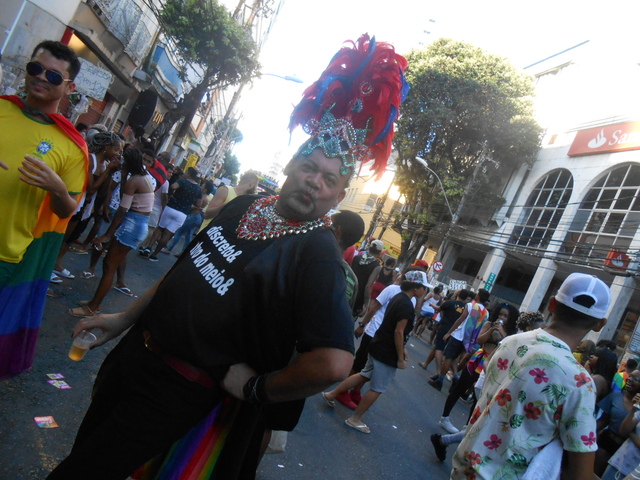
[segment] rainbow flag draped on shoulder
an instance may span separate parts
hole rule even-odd
[[[32,239],[21,258],[15,262],[0,261],[0,379],[16,375],[29,369],[32,365],[51,273],[70,218],[60,219],[50,208],[50,193],[44,194],[33,223],[27,223],[16,206],[12,204],[12,198],[6,193],[0,207],[6,216],[14,215],[18,226],[29,225]],[[71,194],[78,194],[78,202],[86,187],[88,164],[88,153],[85,141],[70,122],[61,114],[51,114],[54,125],[42,125],[33,120],[34,132],[54,128],[54,132],[68,139],[80,149],[81,153],[76,150],[73,168],[61,168],[57,173],[63,178],[74,178],[73,185],[67,185]],[[17,96],[1,96],[3,116],[0,121],[3,126],[10,125],[14,116],[23,121],[20,110],[24,108],[24,104]],[[4,147],[3,151],[10,149],[15,139],[2,127],[0,131],[0,147]],[[0,175],[12,175],[15,184],[16,165],[22,161],[23,153],[19,158],[13,155],[10,171],[0,171]],[[35,144],[33,149],[42,149],[48,145]],[[2,231],[0,235],[10,236],[12,231]],[[27,132],[37,140],[37,133]],[[79,160],[84,156],[84,164]],[[10,188],[3,184],[2,189]],[[16,105],[11,107],[6,102]],[[20,197],[16,196],[16,203]]]

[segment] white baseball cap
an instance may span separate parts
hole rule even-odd
[[[604,318],[607,312],[610,302],[610,294],[609,287],[601,280],[595,276],[581,273],[571,273],[562,284],[555,297],[557,301],[577,311],[599,319]],[[580,296],[586,296],[591,298],[594,302],[591,306],[587,306],[576,303],[575,299]]]
[[[382,252],[384,249],[384,242],[383,242],[380,240],[374,240],[371,242],[371,246],[375,248],[378,252]]]
[[[422,271],[410,271],[405,274],[405,280],[411,282],[420,284],[426,287],[429,285],[426,273]]]

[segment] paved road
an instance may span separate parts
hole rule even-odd
[[[415,364],[425,358],[429,348],[423,341],[412,338],[409,342],[410,363],[407,370],[397,372],[394,382],[362,418],[372,431],[368,436],[343,425],[351,411],[338,403],[334,409],[329,408],[319,395],[307,399],[301,420],[295,431],[289,434],[286,450],[283,454],[266,455],[258,471],[257,480],[333,480],[337,479],[366,480],[378,479],[427,480],[444,480],[449,478],[451,467],[450,459],[454,450],[450,449],[446,463],[439,462],[435,456],[430,440],[431,433],[444,433],[437,424],[440,417],[446,396],[445,392],[438,392],[427,384],[427,374]],[[460,428],[466,421],[470,406],[459,401],[449,418]]]
[[[301,421],[296,431],[290,434],[285,454],[266,455],[258,471],[258,480],[329,479],[448,479],[451,462],[439,463],[435,457],[429,440],[430,433],[441,432],[437,424],[445,396],[427,385],[425,372],[415,364],[424,358],[429,348],[421,340],[413,339],[409,343],[410,361],[408,370],[398,372],[395,382],[363,418],[373,431],[368,436],[347,428],[343,422],[350,412],[340,404],[330,410],[318,395],[308,399]],[[65,295],[59,299],[49,299],[46,306],[35,363],[31,372],[0,382],[0,480],[42,479],[69,451],[79,424],[89,403],[91,388],[100,364],[113,345],[109,345],[90,351],[82,362],[73,362],[67,358],[72,327],[77,320],[65,312],[80,300],[90,298],[98,283],[98,278],[87,280],[78,277],[53,288]],[[174,256],[161,255],[158,263],[146,261],[133,252],[128,256],[127,283],[134,293],[141,293],[165,273],[173,263]],[[134,300],[112,290],[102,306],[105,313],[121,311]],[[69,253],[66,265],[74,274],[81,272],[88,263],[88,257]],[[60,390],[48,384],[47,373],[61,373],[72,389]],[[33,417],[52,415],[60,427],[51,429],[39,429]],[[458,404],[452,414],[452,419],[458,427],[464,424],[468,411],[468,405]]]

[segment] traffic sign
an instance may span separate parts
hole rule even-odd
[[[439,272],[443,270],[443,263],[439,261],[437,261],[433,263],[433,267],[434,271]]]

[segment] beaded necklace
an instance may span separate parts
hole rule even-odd
[[[237,229],[238,238],[250,240],[264,240],[287,235],[295,235],[307,232],[319,227],[330,227],[332,223],[330,217],[326,215],[318,219],[311,221],[299,221],[287,219],[278,213],[275,208],[275,204],[280,196],[271,196],[256,200],[247,211],[242,218]]]

